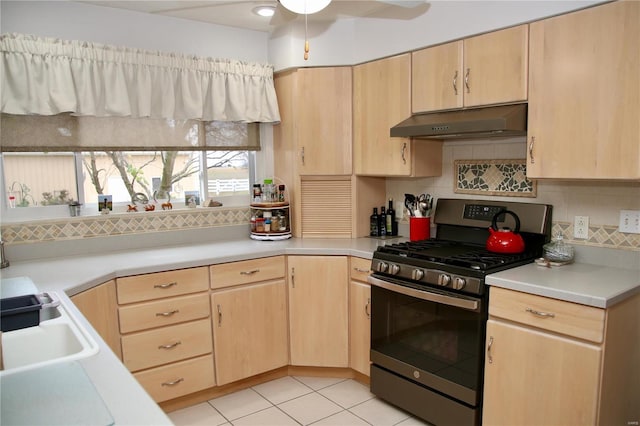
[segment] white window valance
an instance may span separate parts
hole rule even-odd
[[[70,41],[19,34],[5,34],[0,37],[1,65],[1,112],[20,115],[53,115],[68,112],[81,116],[186,119],[209,121],[261,122],[276,122],[280,121],[271,65],[142,50],[77,41]]]

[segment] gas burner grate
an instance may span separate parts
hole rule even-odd
[[[389,245],[379,248],[380,251],[405,258],[411,258],[466,268],[479,271],[485,271],[504,266],[521,263],[535,257],[533,253],[511,254],[501,254],[489,252],[482,246],[475,245],[453,241],[441,240],[424,240],[422,241],[400,243]]]

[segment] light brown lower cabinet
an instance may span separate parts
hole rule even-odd
[[[559,425],[601,425],[628,424],[640,419],[639,399],[640,387],[640,294],[617,304],[605,310],[533,295],[492,287],[490,291],[489,316],[487,331],[484,392],[483,425]]]
[[[122,357],[118,320],[118,309],[116,297],[116,285],[114,279],[105,283],[75,295],[70,298],[75,305],[116,355],[120,360]]]
[[[213,293],[211,298],[216,378],[219,386],[288,365],[287,311],[286,306],[286,284],[284,280],[270,282],[225,290]]]
[[[371,288],[366,279],[370,272],[371,260],[352,257],[350,274],[351,276],[349,302],[350,344],[349,343],[350,367],[366,376],[370,376],[370,350],[371,332],[370,328],[371,300]]]
[[[291,364],[295,366],[349,367],[349,360],[348,284],[349,280],[348,261],[347,256],[288,256],[289,290],[289,319]]]
[[[172,399],[215,386],[213,366],[213,358],[211,354],[202,356],[135,373],[134,376],[156,402],[160,402]]]

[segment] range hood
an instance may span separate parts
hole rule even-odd
[[[506,137],[526,135],[527,127],[527,104],[508,105],[440,112],[416,114],[391,128],[390,137],[407,137],[427,139],[464,139]]]

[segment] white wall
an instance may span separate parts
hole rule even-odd
[[[208,57],[234,59],[246,61],[266,62],[268,33],[245,30],[175,18],[59,0],[45,1],[10,1],[2,0],[0,4],[0,32],[5,33],[15,32],[73,40],[80,40],[152,50],[190,54]]]
[[[303,60],[304,34],[304,20],[299,18],[286,28],[272,34],[269,43],[269,62],[274,64],[276,70],[306,66],[352,65],[496,29],[507,27],[582,8],[601,2],[601,0],[563,1],[454,1],[432,0],[426,13],[409,21],[390,20],[369,18],[349,19],[340,19],[333,23],[316,23],[310,15],[308,37],[310,44],[310,57],[308,61]]]

